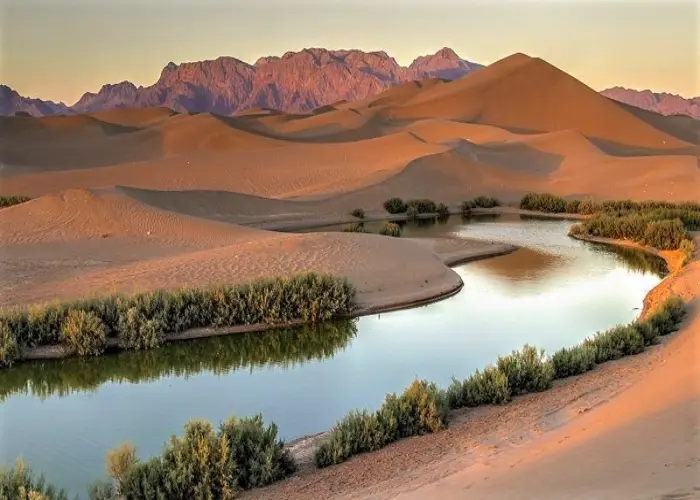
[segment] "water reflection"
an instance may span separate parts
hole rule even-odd
[[[168,376],[185,378],[205,372],[220,376],[242,369],[254,370],[269,366],[291,369],[297,365],[314,360],[329,360],[339,351],[347,347],[357,335],[357,319],[327,323],[320,325],[177,342],[154,350],[138,352],[131,351],[95,358],[79,358],[21,363],[11,369],[3,371],[0,381],[0,400],[15,394],[25,394],[44,399],[50,396],[66,396],[78,391],[91,391],[106,383],[136,383],[154,381]]]

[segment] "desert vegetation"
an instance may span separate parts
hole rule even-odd
[[[400,214],[405,213],[410,218],[414,218],[420,215],[424,215],[433,214],[439,216],[445,216],[449,215],[449,207],[443,203],[437,203],[432,200],[426,199],[413,199],[405,201],[403,199],[394,197],[385,201],[383,205],[386,211],[391,214]]]
[[[37,475],[19,458],[12,468],[4,467],[0,467],[0,499],[15,500],[68,500],[68,497],[64,491],[56,488],[46,482],[42,475]]]
[[[396,237],[400,237],[402,233],[402,228],[398,224],[391,222],[384,222],[379,230],[379,234],[387,236]]]
[[[463,201],[461,205],[461,211],[463,215],[468,215],[471,210],[477,208],[493,208],[501,206],[501,202],[497,198],[488,196],[477,196],[475,198]]]
[[[26,202],[31,200],[31,198],[26,196],[0,196],[0,208],[4,208]]]
[[[351,213],[352,216],[360,219],[364,219],[365,215],[364,209],[360,208],[356,208],[352,210]]]
[[[367,232],[364,223],[347,223],[349,224],[344,224],[341,229],[342,232],[348,232],[365,233]]]
[[[320,322],[350,312],[355,292],[346,279],[309,273],[294,277],[263,280],[243,285],[224,285],[200,289],[162,290],[131,295],[115,295],[102,298],[44,305],[21,309],[0,310],[0,366],[8,366],[19,357],[23,348],[50,345],[65,345],[70,352],[81,355],[98,355],[104,350],[106,338],[116,338],[121,348],[141,350],[157,347],[163,342],[166,333],[182,332],[194,328],[209,327],[213,328],[264,323],[272,325],[301,321],[308,323]]]
[[[574,236],[587,236],[616,239],[624,239],[661,250],[680,250],[684,264],[690,261],[696,247],[688,231],[700,231],[700,203],[687,202],[679,203],[648,201],[617,200],[597,201],[589,199],[581,200],[569,200],[547,193],[529,193],[522,198],[520,204],[521,209],[552,213],[567,213],[589,215],[587,219],[573,226],[570,234]]]

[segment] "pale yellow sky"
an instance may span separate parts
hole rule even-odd
[[[615,85],[676,93],[689,97],[700,95],[700,0],[608,1],[545,0],[541,1],[405,0],[228,0],[173,1],[159,0],[3,0],[0,46],[0,81],[26,96],[74,103],[85,91],[97,91],[103,84],[129,80],[138,85],[152,85],[166,63],[211,59],[227,54],[252,63],[262,55],[278,55],[307,47],[346,48],[384,50],[402,64],[408,64],[416,57],[449,46],[465,59],[486,64],[516,52],[541,57],[598,90]]]

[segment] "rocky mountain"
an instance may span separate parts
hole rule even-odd
[[[658,93],[647,90],[640,91],[617,86],[600,92],[605,96],[624,103],[664,115],[687,115],[697,119],[700,118],[700,97],[696,97],[689,99],[684,98],[678,95],[666,93]]]
[[[24,98],[8,87],[0,85],[0,114],[9,115],[21,112],[37,116],[81,112],[93,112],[111,108],[165,106],[178,111],[212,112],[227,115],[251,108],[274,108],[289,112],[302,112],[343,100],[350,101],[364,99],[400,83],[432,77],[454,80],[484,66],[462,59],[451,48],[443,48],[434,54],[418,57],[408,66],[400,66],[395,59],[384,52],[366,52],[359,50],[329,50],[321,48],[311,48],[295,52],[289,52],[280,57],[272,56],[261,58],[252,65],[232,57],[220,57],[214,60],[176,64],[171,62],[164,67],[157,81],[152,86],[138,87],[128,81],[105,85],[96,93],[85,93],[71,108],[61,103]],[[633,90],[617,87],[601,92],[607,97],[662,114],[685,114],[698,118],[700,114],[700,98],[688,99],[670,94]]]
[[[52,101],[44,101],[39,99],[23,97],[10,87],[0,84],[0,115],[23,115],[42,116],[58,114],[66,114],[71,113],[71,109],[63,103],[56,103]]]
[[[280,57],[262,57],[252,65],[232,57],[220,57],[215,60],[166,65],[156,83],[147,87],[137,87],[128,81],[103,86],[97,93],[86,93],[70,108],[74,112],[92,112],[110,108],[130,107],[166,106],[178,111],[213,112],[226,115],[254,107],[273,108],[291,112],[302,112],[342,100],[352,101],[369,97],[399,83],[433,77],[453,79],[463,76],[483,66],[460,58],[452,49],[444,48],[434,54],[420,57],[407,67],[399,65],[395,59],[384,52],[364,52],[360,50],[332,50],[313,48],[295,52],[289,52]],[[6,115],[14,112],[2,110]]]

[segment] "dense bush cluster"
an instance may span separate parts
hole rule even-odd
[[[361,208],[355,208],[351,213],[352,216],[357,218],[362,219],[365,217],[365,213],[363,209]]]
[[[678,203],[662,201],[655,201],[609,200],[599,201],[588,198],[581,200],[568,200],[550,193],[528,193],[520,200],[520,209],[552,213],[566,213],[588,215],[599,213],[606,213],[610,215],[620,216],[634,212],[642,212],[648,214],[652,220],[659,220],[680,218],[688,230],[700,230],[700,203],[690,202],[684,202]]]
[[[436,432],[446,427],[448,409],[444,393],[434,384],[417,380],[399,396],[388,394],[380,409],[373,413],[356,411],[349,414],[332,429],[328,439],[317,450],[314,457],[317,467],[325,467],[343,462],[355,455],[379,449],[390,443],[406,437]]]
[[[160,455],[141,463],[137,458],[134,448],[127,444],[111,451],[108,455],[107,468],[113,480],[113,485],[101,485],[93,490],[93,499],[98,491],[102,499],[144,500],[148,499],[179,500],[202,499],[234,499],[240,491],[268,485],[284,478],[296,471],[296,463],[282,441],[277,439],[277,429],[274,423],[265,428],[260,415],[252,418],[241,419],[231,418],[215,430],[210,423],[196,420],[187,423],[183,437],[172,436]]]
[[[688,232],[700,230],[700,203],[689,202],[679,203],[650,201],[614,200],[598,201],[590,199],[578,200],[570,200],[548,193],[528,193],[521,200],[520,209],[552,213],[575,213],[591,216],[583,222],[572,227],[570,235],[589,236],[618,239],[625,239],[662,250],[681,250],[683,265],[689,262],[692,258],[695,246]]]
[[[437,213],[437,206],[435,202],[431,200],[427,199],[413,199],[406,202],[407,212],[413,208],[417,214],[433,214]]]
[[[344,224],[341,229],[342,232],[350,232],[364,233],[368,232],[366,231],[364,223],[350,223],[348,224]]]
[[[641,352],[658,336],[668,334],[675,330],[685,315],[685,303],[678,297],[671,297],[644,319],[599,333],[572,348],[559,350],[549,359],[543,352],[527,345],[521,350],[499,358],[495,366],[489,366],[463,381],[454,380],[445,392],[430,382],[416,380],[401,395],[389,394],[377,412],[355,411],[336,424],[314,455],[315,464],[320,468],[344,462],[354,455],[379,449],[402,438],[441,431],[448,425],[448,409],[506,403],[515,395],[547,390],[555,379],[581,374],[594,368],[596,364]],[[240,420],[233,418],[222,424],[216,432],[208,422],[194,421],[187,425],[183,438],[172,437],[160,456],[140,463],[132,446],[126,445],[109,452],[107,467],[113,483],[97,483],[90,491],[92,500],[123,500],[213,498],[232,499],[242,490],[268,485],[291,475],[297,467],[290,453],[278,439],[275,424],[265,428],[261,416]],[[52,500],[66,500],[64,495],[46,487],[21,465],[12,470],[0,470],[0,497]]]
[[[497,207],[501,205],[500,201],[497,198],[488,196],[478,196],[472,199],[463,201],[461,205],[461,210],[463,215],[467,215],[471,209],[478,208],[492,208]]]
[[[144,349],[158,346],[167,332],[182,332],[189,329],[204,327],[222,327],[262,323],[281,324],[297,320],[313,324],[351,311],[355,291],[346,279],[309,273],[294,277],[263,280],[243,285],[228,285],[199,289],[184,289],[177,291],[159,291],[129,295],[118,295],[102,298],[0,311],[0,366],[11,364],[22,348],[65,343],[75,353],[98,354],[103,346],[102,335],[118,339],[125,349]]]
[[[379,230],[379,234],[387,236],[396,237],[400,237],[402,233],[402,228],[398,224],[391,222],[385,222]]]
[[[31,197],[21,196],[0,196],[0,208],[4,208],[26,202],[31,200]]]
[[[449,207],[444,203],[439,203],[436,210],[438,217],[443,218],[443,219],[449,217],[450,213]]]
[[[687,254],[689,248],[693,246],[690,236],[680,219],[666,220],[653,220],[646,213],[639,214],[635,213],[621,216],[614,216],[602,213],[594,215],[571,228],[571,234],[616,239],[625,239],[662,250],[673,250],[680,249],[682,244],[685,253],[689,256],[688,261],[693,253]]]
[[[46,483],[43,476],[36,476],[31,469],[24,464],[22,460],[18,460],[13,468],[0,467],[0,499],[7,500],[68,500],[68,496],[62,491]]]
[[[393,197],[384,202],[383,206],[386,211],[391,214],[396,214],[405,213],[407,209],[407,205],[402,199],[397,197]]]

